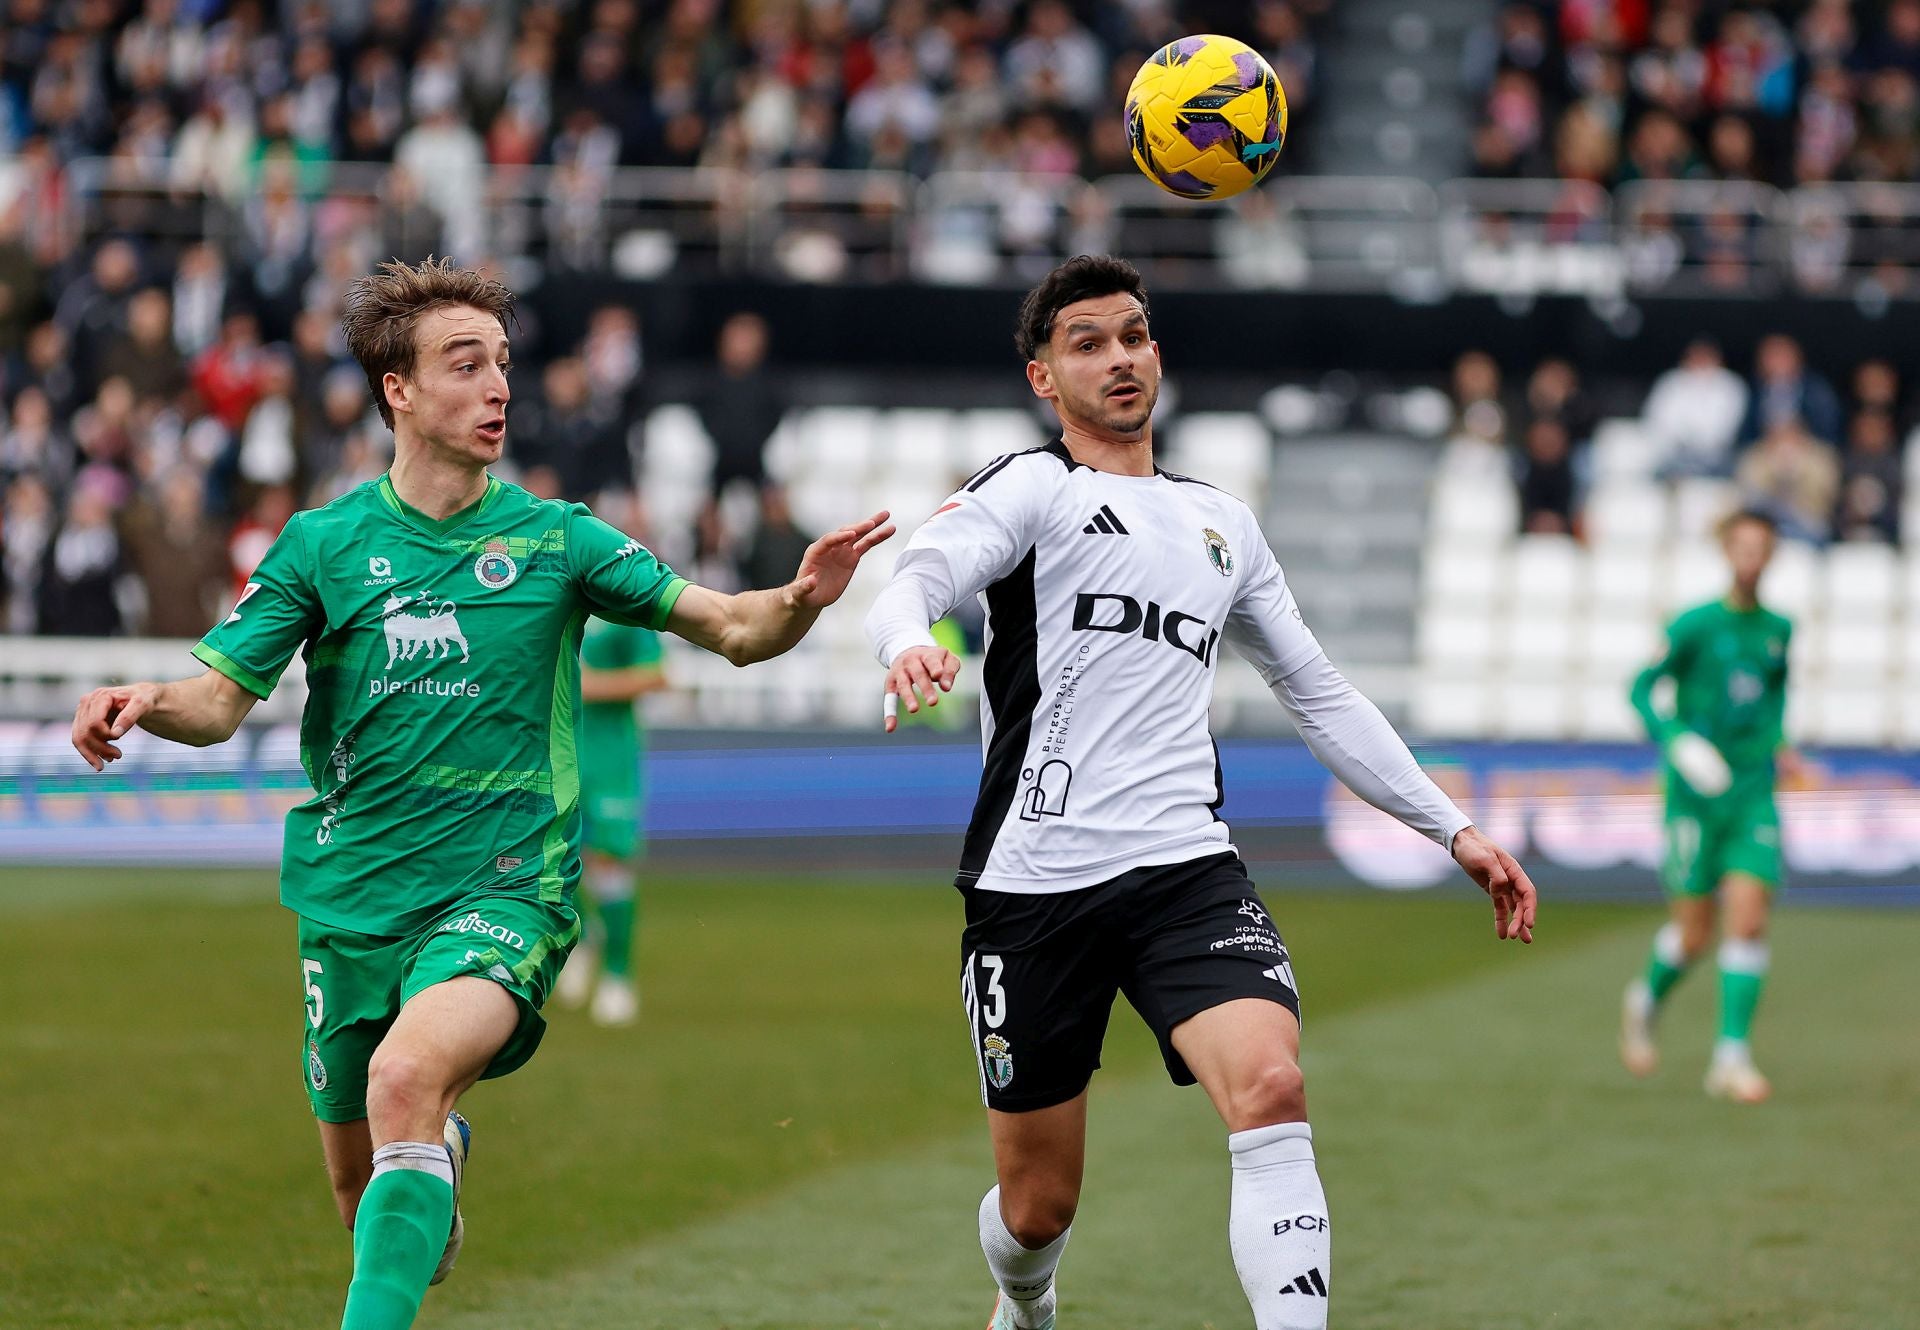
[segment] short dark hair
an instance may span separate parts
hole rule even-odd
[[[1081,300],[1125,292],[1137,301],[1143,315],[1149,314],[1149,302],[1139,271],[1128,261],[1109,255],[1082,255],[1074,256],[1056,267],[1024,297],[1018,312],[1015,334],[1016,349],[1024,360],[1033,360],[1050,339],[1054,322],[1062,309]]]
[[[348,349],[365,371],[378,411],[391,430],[394,415],[385,395],[383,380],[389,371],[405,378],[414,373],[417,351],[413,334],[419,317],[436,308],[466,305],[494,316],[506,331],[513,316],[514,295],[502,283],[476,270],[458,268],[450,258],[428,259],[416,266],[397,261],[382,262],[374,273],[352,282],[345,293],[343,327]]]
[[[1723,542],[1735,526],[1748,522],[1758,523],[1767,528],[1769,533],[1777,537],[1779,529],[1779,520],[1774,512],[1765,507],[1750,503],[1733,510],[1721,519],[1716,528],[1716,534]]]

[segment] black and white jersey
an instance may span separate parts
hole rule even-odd
[[[1218,753],[1208,723],[1213,681],[1223,643],[1231,643],[1274,686],[1324,658],[1249,507],[1205,483],[1161,472],[1138,478],[1082,466],[1059,440],[1042,448],[1001,458],[970,479],[913,535],[868,619],[869,635],[883,665],[911,646],[933,644],[927,627],[970,595],[984,594],[987,640],[982,679],[983,773],[957,879],[964,885],[1007,892],[1050,893],[1090,887],[1136,867],[1178,863],[1232,849],[1227,826],[1216,815],[1224,797]],[[1319,743],[1314,750],[1359,792],[1440,840],[1469,822],[1421,773],[1388,728],[1393,754],[1350,779]],[[1372,744],[1386,722],[1362,699]]]

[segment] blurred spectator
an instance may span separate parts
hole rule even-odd
[[[294,373],[292,363],[278,347],[260,355],[255,383],[257,397],[246,413],[234,466],[241,481],[252,486],[288,487],[294,484],[300,466],[295,443]]]
[[[1501,378],[1498,366],[1491,356],[1482,351],[1468,351],[1457,359],[1453,373],[1454,434],[1505,447],[1507,433],[1507,412],[1500,399]]]
[[[887,129],[895,132],[916,152],[932,141],[940,126],[940,106],[936,96],[917,69],[911,51],[896,42],[876,43],[876,73],[852,100],[847,110],[846,123],[849,133],[870,158],[874,155],[876,142]]]
[[[1518,478],[1522,531],[1533,534],[1571,534],[1575,529],[1576,484],[1571,443],[1566,426],[1558,419],[1544,417],[1533,420],[1526,431]]]
[[[196,359],[191,368],[191,382],[208,412],[230,432],[238,432],[261,393],[265,365],[257,318],[245,310],[232,312],[222,320],[219,340]]]
[[[34,326],[27,333],[18,386],[37,388],[45,397],[56,419],[67,419],[76,406],[82,382],[76,371],[67,337],[56,323],[49,321]]]
[[[1578,449],[1589,443],[1599,420],[1599,410],[1582,387],[1578,373],[1570,361],[1559,357],[1550,357],[1540,362],[1528,380],[1525,397],[1525,407],[1531,420],[1549,419],[1563,426],[1571,446]]]
[[[785,400],[766,368],[769,335],[765,321],[757,314],[740,312],[730,317],[722,326],[717,343],[718,371],[695,405],[717,453],[711,482],[716,495],[737,479],[759,487],[765,480],[764,448],[785,413]]]
[[[167,295],[163,289],[151,287],[139,291],[128,304],[125,327],[107,338],[99,369],[102,377],[117,377],[128,383],[139,401],[174,401],[187,386],[186,366],[172,339],[172,309]]]
[[[1748,388],[1740,376],[1726,367],[1717,344],[1707,339],[1696,339],[1688,345],[1678,366],[1657,378],[1642,411],[1642,420],[1655,446],[1657,471],[1664,479],[1685,476],[1731,476],[1733,468],[1732,449],[1747,408]]]
[[[1780,424],[1797,421],[1817,439],[1829,443],[1842,437],[1841,403],[1831,385],[1821,374],[1807,367],[1799,343],[1789,336],[1775,333],[1762,339],[1756,351],[1755,372],[1748,409],[1738,437],[1746,445],[1769,434]]]
[[[395,164],[407,171],[418,184],[423,198],[442,219],[449,254],[466,263],[478,262],[485,254],[484,222],[485,147],[478,133],[462,118],[457,102],[457,88],[436,84],[418,99],[421,119],[401,137],[395,149]]]
[[[596,412],[615,422],[624,422],[637,413],[643,355],[638,318],[629,307],[609,304],[593,311],[580,355],[586,370],[589,401]]]
[[[184,249],[176,265],[172,287],[173,339],[181,355],[195,357],[212,345],[218,337],[226,310],[229,282],[225,263],[217,249],[209,243],[197,243]]]
[[[50,636],[105,636],[121,631],[122,621],[116,585],[122,571],[121,551],[113,520],[114,498],[104,485],[83,477],[73,488],[61,523],[44,549],[38,575],[37,600],[37,631]]]
[[[41,267],[24,238],[24,207],[18,203],[0,201],[0,365],[21,351],[28,329],[44,315],[44,289]]]
[[[76,466],[71,439],[58,427],[45,391],[30,385],[20,391],[14,402],[10,423],[0,430],[0,483],[22,476],[31,476],[53,487],[63,487]]]
[[[5,489],[4,506],[0,508],[0,606],[4,606],[4,620],[0,622],[0,629],[12,634],[31,634],[39,629],[38,591],[43,558],[53,533],[56,509],[52,489],[38,474],[30,472],[16,477]]]
[[[1840,466],[1832,447],[1811,434],[1797,418],[1787,417],[1774,422],[1762,439],[1745,454],[1736,471],[1736,479],[1746,499],[1773,514],[1785,538],[1824,544],[1830,533],[1830,524],[1840,486]]]
[[[245,513],[235,525],[227,541],[228,570],[232,593],[236,597],[244,591],[245,584],[297,507],[292,490],[284,486],[272,486],[259,491]]]
[[[138,257],[131,243],[118,239],[105,242],[96,251],[86,273],[66,286],[55,308],[54,322],[66,336],[74,372],[87,381],[97,373],[106,341],[125,327],[126,312],[140,274]]]
[[[1854,416],[1843,461],[1838,505],[1834,525],[1836,538],[1851,541],[1879,541],[1897,545],[1901,537],[1901,519],[1904,479],[1894,420],[1884,409],[1863,409]]]
[[[205,486],[202,476],[190,466],[179,466],[164,474],[154,496],[137,501],[127,512],[123,525],[127,563],[144,589],[145,615],[140,632],[161,637],[199,637],[215,622],[228,591],[228,550],[218,525],[208,521],[204,506]]]
[[[387,172],[381,184],[378,220],[378,247],[381,260],[393,259],[416,264],[439,253],[442,246],[442,221],[440,213],[423,198],[414,174],[404,166],[395,166]]]
[[[1106,82],[1106,63],[1095,37],[1078,23],[1069,7],[1060,0],[1038,0],[1029,11],[1025,33],[1007,49],[1004,61],[1006,79],[1018,98],[1028,106],[1059,106],[1092,113],[1097,107]]]
[[[792,580],[812,539],[795,524],[783,487],[769,483],[761,491],[758,523],[740,563],[740,583],[747,589],[777,588]]]
[[[624,433],[616,418],[593,409],[587,367],[578,357],[570,356],[550,361],[542,375],[540,400],[517,415],[510,438],[514,461],[525,470],[544,468],[555,473],[561,495],[577,501],[607,486],[631,485],[631,463],[627,453]]]
[[[1855,370],[1852,381],[1852,410],[1857,411],[1876,411],[1886,414],[1897,432],[1908,424],[1902,402],[1900,378],[1892,363],[1881,357],[1862,362]]]

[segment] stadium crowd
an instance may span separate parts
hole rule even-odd
[[[1586,179],[1606,186],[1644,180],[1756,181],[1783,187],[1839,180],[1908,181],[1920,166],[1920,1],[1788,0],[1784,3],[1701,4],[1696,0],[1568,0],[1550,4],[1509,3],[1466,52],[1468,82],[1482,97],[1482,119],[1473,143],[1477,169],[1486,176]]]
[[[1727,481],[1742,503],[1770,512],[1787,538],[1823,545],[1833,540],[1900,543],[1904,484],[1903,443],[1915,426],[1915,412],[1894,362],[1878,357],[1857,364],[1843,393],[1807,361],[1798,341],[1778,332],[1760,339],[1747,377],[1727,365],[1718,344],[1703,338],[1689,344],[1679,363],[1656,379],[1638,414],[1654,454],[1654,474],[1663,481],[1701,478]],[[1516,392],[1505,386],[1498,363],[1483,351],[1460,355],[1453,369],[1454,436],[1499,448],[1510,458],[1519,500],[1519,529],[1529,533],[1583,534],[1582,503],[1588,484],[1591,446],[1602,413],[1571,362],[1558,356],[1539,361]]]

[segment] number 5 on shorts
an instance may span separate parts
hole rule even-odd
[[[303,983],[307,997],[307,1013],[310,1026],[317,1031],[322,1024],[324,1013],[324,999],[322,991],[315,981],[315,977],[324,973],[323,966],[319,961],[302,958]]]

